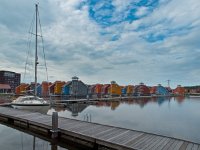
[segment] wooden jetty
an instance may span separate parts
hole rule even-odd
[[[108,149],[125,150],[142,150],[140,149],[149,150],[200,150],[200,144],[195,143],[188,141],[169,137],[148,133],[127,129],[94,123],[82,121],[60,117],[58,117],[58,135],[57,140],[66,141],[71,141],[88,147],[88,149],[98,149],[103,147]],[[49,136],[53,133],[51,132],[52,128],[52,116],[50,115],[41,114],[37,112],[31,112],[19,110],[14,109],[5,107],[0,107],[0,121],[17,126],[18,127],[25,128],[32,131]]]

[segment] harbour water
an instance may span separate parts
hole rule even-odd
[[[199,135],[200,127],[200,98],[187,98],[183,97],[169,98],[159,97],[161,98],[147,99],[140,99],[130,100],[119,102],[98,102],[94,105],[80,104],[75,103],[73,104],[68,104],[66,108],[51,108],[48,112],[48,114],[52,114],[53,111],[58,111],[59,116],[89,121],[103,124],[110,125],[132,129],[142,131],[179,138],[195,142],[200,143],[200,133]]]
[[[156,134],[179,138],[195,142],[200,144],[200,136],[198,131],[200,130],[200,118],[199,120],[200,112],[200,98],[184,98],[186,97],[169,98],[159,97],[161,98],[141,99],[132,99],[124,101],[101,102],[97,102],[93,104],[79,104],[77,103],[67,104],[65,108],[61,107],[52,108],[42,113],[52,114],[52,112],[57,111],[59,116],[81,120],[89,121],[98,123],[103,124],[116,126],[136,130],[143,131]],[[57,150],[64,150],[79,149],[74,147],[72,148],[68,146],[64,148],[57,145],[52,145],[52,143],[43,139],[36,137],[34,141],[34,136],[0,124],[0,133],[3,138],[0,139],[0,144],[1,148],[9,150],[14,149],[33,149],[34,146],[36,150],[49,150],[56,147]]]
[[[0,125],[0,132],[1,136],[0,141],[0,149],[5,150],[14,150],[12,149],[19,150],[79,150],[81,149],[76,149],[73,147],[69,146],[65,148],[49,142],[40,138],[34,136],[20,131],[6,126],[1,124]]]

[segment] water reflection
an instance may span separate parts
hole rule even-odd
[[[142,109],[143,108],[149,103],[157,103],[160,107],[163,103],[168,102],[173,99],[175,98],[167,97],[154,97],[152,98],[145,98],[135,99],[131,99],[116,101],[100,101],[96,103],[96,106],[99,107],[110,107],[113,111],[117,109],[120,105],[121,104],[135,105],[139,105]],[[179,97],[181,98],[177,98],[177,100],[180,104],[181,103],[184,101],[184,97]]]
[[[19,149],[24,150],[71,150],[75,148],[67,147],[68,148],[61,147],[56,144],[31,135],[17,130],[0,124],[0,135],[4,138],[0,138],[0,141],[1,149],[8,150],[14,150],[12,149],[21,150]]]
[[[86,110],[86,106],[87,107],[90,105],[86,104],[73,103],[71,104],[66,105],[66,110],[70,111],[71,113],[72,111],[72,116],[74,116],[74,117],[78,116],[78,113],[81,113],[85,108]]]

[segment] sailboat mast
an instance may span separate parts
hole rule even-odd
[[[38,41],[37,36],[37,32],[38,28],[37,30],[38,19],[37,16],[38,18],[38,4],[35,4],[36,10],[36,26],[35,41],[35,90],[33,91],[35,91],[34,95],[37,96],[37,67],[38,63],[37,48],[37,43]]]

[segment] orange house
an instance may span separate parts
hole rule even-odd
[[[95,93],[97,94],[101,94],[102,90],[102,86],[104,85],[101,84],[96,84],[95,89]]]
[[[185,88],[183,87],[180,86],[182,85],[178,85],[176,89],[173,90],[173,93],[179,95],[184,95],[185,93]]]
[[[49,95],[49,88],[48,87],[52,84],[49,82],[43,81],[42,84],[42,96],[45,97]]]
[[[16,87],[15,92],[17,95],[24,94],[25,94],[26,90],[27,91],[26,87],[30,84],[22,83],[20,85]]]

